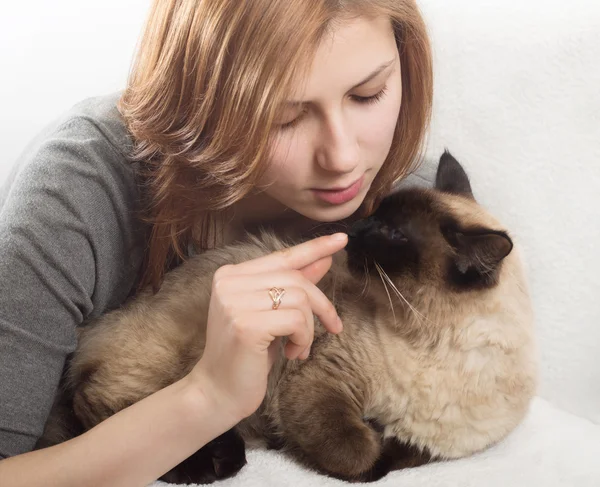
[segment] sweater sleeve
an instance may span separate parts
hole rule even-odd
[[[0,212],[0,459],[31,450],[41,433],[50,410],[67,355],[75,350],[76,343],[76,327],[86,320],[120,304],[131,291],[141,260],[140,238],[142,230],[136,219],[137,193],[131,167],[94,121],[81,117],[64,122],[31,153],[11,186]]]

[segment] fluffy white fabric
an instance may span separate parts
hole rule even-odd
[[[594,425],[590,421],[562,411],[542,399],[533,401],[529,416],[506,440],[485,452],[470,458],[446,463],[435,463],[418,468],[394,472],[377,482],[366,485],[395,487],[399,486],[422,487],[533,487],[597,487],[600,483],[600,463],[597,458],[600,441],[600,426]],[[350,484],[303,469],[278,453],[260,450],[248,451],[248,463],[236,477],[218,483],[219,487],[247,487],[346,486]],[[168,485],[162,482],[155,482],[152,487]]]

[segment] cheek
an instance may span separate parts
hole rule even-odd
[[[362,148],[369,152],[370,158],[374,164],[381,165],[389,152],[394,135],[399,115],[401,100],[401,89],[392,89],[381,101],[371,108],[368,114],[360,119],[359,143]]]
[[[269,158],[268,167],[259,184],[262,186],[272,185],[277,180],[277,186],[293,186],[295,181],[296,182],[306,179],[304,172],[309,166],[306,160],[307,149],[301,145],[301,137],[295,136],[288,138],[283,138],[273,145]]]

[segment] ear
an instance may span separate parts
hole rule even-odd
[[[457,252],[456,263],[459,272],[465,273],[472,267],[481,274],[488,274],[496,271],[499,265],[511,252],[513,247],[513,243],[509,236],[504,232],[486,231],[484,229],[483,233],[463,233],[457,232],[456,237],[456,248]]]
[[[437,172],[435,188],[440,191],[465,196],[474,199],[468,176],[460,164],[450,153],[447,148],[440,159]]]
[[[455,255],[451,257],[449,277],[452,283],[462,288],[490,287],[496,283],[501,262],[509,255],[513,248],[513,242],[506,232],[482,228],[465,231],[447,229],[444,233],[445,238],[455,251]]]

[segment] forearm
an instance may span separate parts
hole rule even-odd
[[[121,486],[127,487],[144,486],[153,481],[189,456],[211,440],[231,428],[236,422],[233,417],[222,413],[214,400],[202,392],[202,387],[185,378],[110,417],[83,435],[61,444],[48,448],[31,452],[0,461],[0,475],[3,487],[104,486],[116,487]]]

